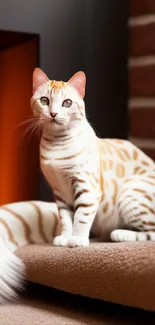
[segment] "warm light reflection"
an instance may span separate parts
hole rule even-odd
[[[26,126],[13,129],[22,121],[32,116],[30,108],[30,99],[32,92],[31,88],[32,84],[32,73],[37,64],[38,59],[37,46],[37,40],[35,39],[8,49],[0,53],[0,205],[10,202],[35,199],[37,198],[39,175],[38,150],[38,141],[36,137],[31,139],[31,141],[28,140],[29,136],[26,137],[24,141],[19,141],[22,133],[25,130]]]

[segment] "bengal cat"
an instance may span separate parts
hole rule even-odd
[[[33,89],[34,93],[31,100],[31,104],[34,116],[42,121],[43,129],[40,146],[40,162],[42,171],[47,181],[53,190],[56,202],[58,208],[61,225],[61,231],[60,235],[55,237],[53,244],[56,246],[67,246],[71,247],[88,245],[90,232],[103,240],[111,239],[113,241],[155,240],[155,165],[153,161],[140,150],[128,141],[124,141],[119,139],[101,139],[97,137],[86,116],[84,100],[86,77],[83,72],[76,73],[68,82],[56,81],[50,81],[41,69],[37,68],[34,72],[33,77]]]

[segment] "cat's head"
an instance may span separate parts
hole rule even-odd
[[[74,127],[82,121],[85,120],[85,107],[83,99],[85,93],[86,77],[84,73],[80,71],[75,74],[71,78],[68,82],[50,80],[40,68],[35,68],[33,75],[33,95],[31,99],[31,105],[34,116],[40,119],[44,122],[49,124],[51,130],[61,130],[64,128],[70,129]]]

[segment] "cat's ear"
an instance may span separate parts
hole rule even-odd
[[[48,78],[46,75],[40,68],[36,68],[33,73],[33,95],[38,88],[40,86],[50,80]]]
[[[76,73],[70,78],[71,79],[67,82],[71,85],[75,88],[76,88],[76,89],[81,97],[83,98],[85,94],[86,78],[86,76],[84,72],[80,71]]]

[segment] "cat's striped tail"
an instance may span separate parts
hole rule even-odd
[[[18,292],[22,290],[23,288],[24,279],[25,271],[24,263],[15,255],[10,251],[6,245],[1,237],[0,238],[0,304],[4,303],[7,301],[16,299],[18,295]]]
[[[24,263],[14,254],[17,249],[31,243],[36,244],[52,243],[54,237],[58,234],[59,230],[58,213],[56,204],[52,203],[37,201],[33,201],[29,202],[22,202],[5,205],[0,208],[0,304],[5,303],[18,297],[18,293],[24,289],[24,281],[26,273]]]

